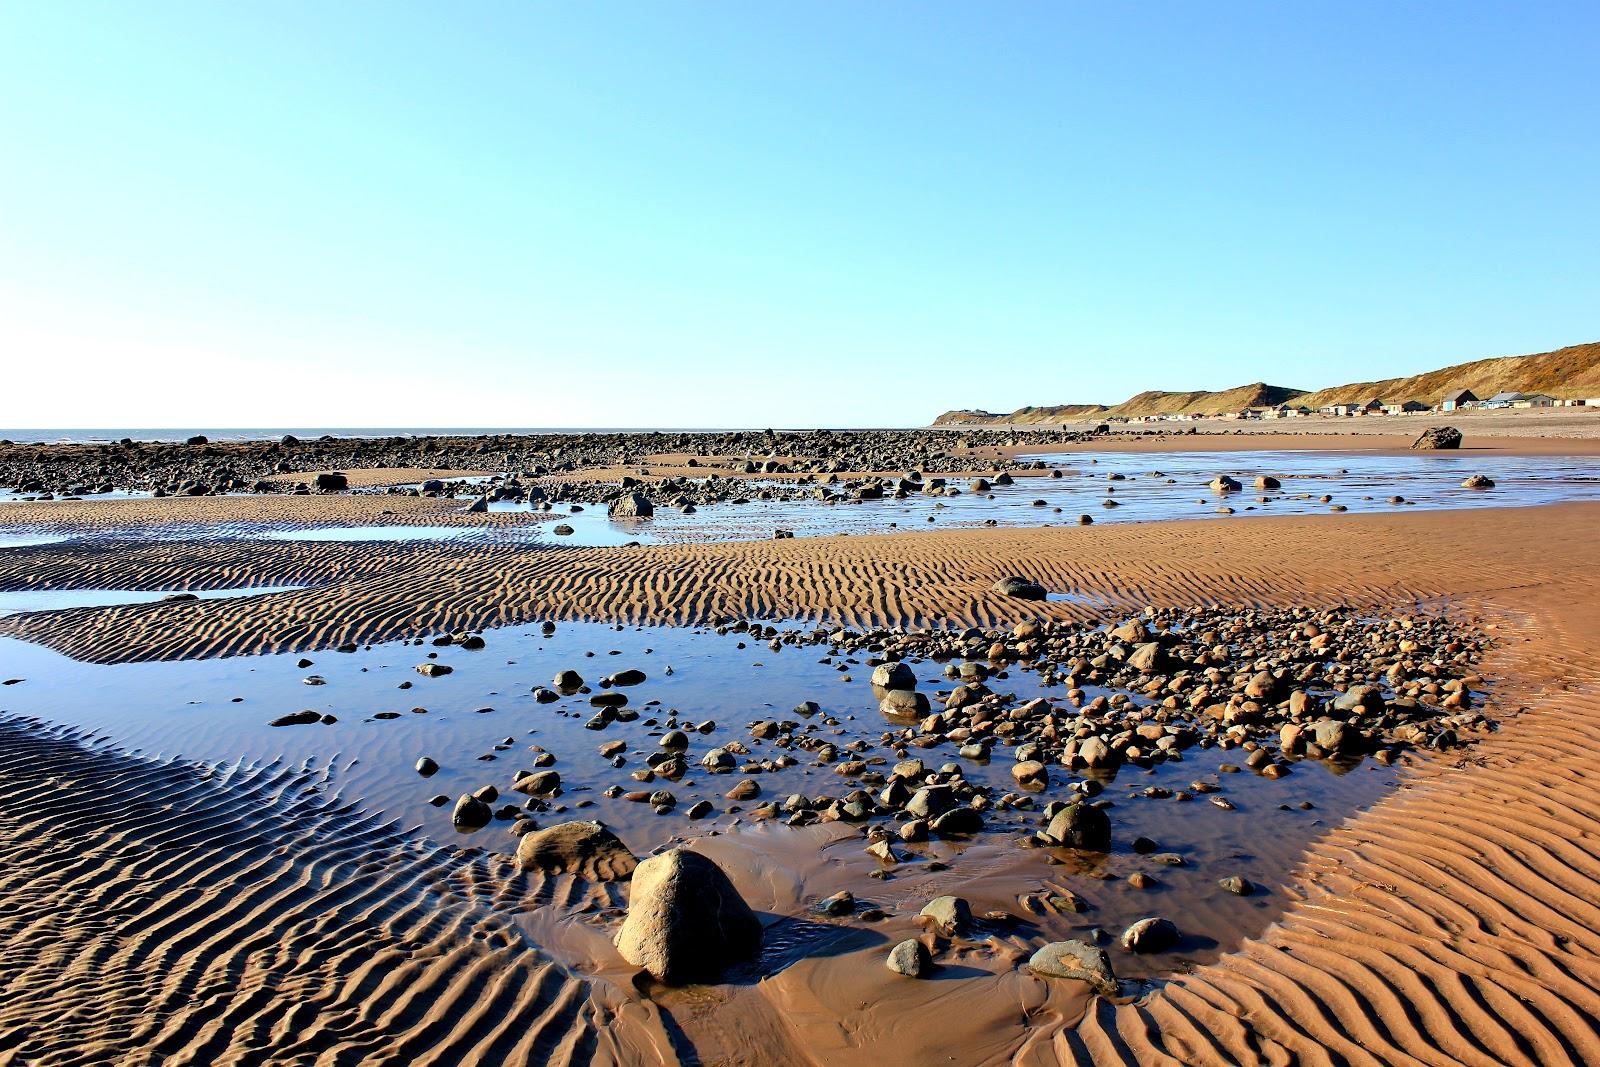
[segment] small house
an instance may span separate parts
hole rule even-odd
[[[1555,407],[1557,403],[1555,398],[1545,394],[1523,394],[1516,400],[1511,403],[1512,408],[1519,409]]]
[[[1441,402],[1439,409],[1444,412],[1449,412],[1472,407],[1478,405],[1479,399],[1469,389],[1460,389],[1446,395]]]

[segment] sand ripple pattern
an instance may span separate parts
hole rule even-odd
[[[522,882],[499,861],[425,845],[338,802],[328,773],[287,766],[210,767],[129,757],[26,720],[0,718],[0,1063],[571,1063],[614,1062],[651,1047],[657,1036],[612,1020],[595,989],[544,958],[513,919],[526,893],[528,905],[586,895],[572,887]]]
[[[731,616],[816,620],[849,625],[1002,625],[1022,616],[1094,617],[1102,603],[1125,609],[1152,603],[1351,603],[1391,605],[1546,581],[1555,573],[1536,547],[1548,517],[1565,514],[1573,527],[1586,505],[1568,505],[1522,514],[1525,509],[1376,516],[1262,518],[1234,524],[1183,522],[1080,528],[1001,529],[624,548],[529,549],[502,545],[477,546],[201,543],[133,545],[91,553],[50,545],[0,553],[0,588],[172,582],[208,589],[241,582],[316,585],[312,589],[257,598],[75,609],[0,619],[0,630],[90,661],[162,660],[321,648],[547,619],[600,619],[632,623],[704,623]],[[1010,573],[1033,579],[1055,592],[1094,594],[1095,603],[1030,604],[994,594],[992,582]],[[1484,544],[1506,545],[1513,558],[1484,557]]]

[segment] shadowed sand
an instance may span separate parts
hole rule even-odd
[[[644,1014],[608,1018],[569,976],[540,968],[535,951],[481,962],[448,938],[410,979],[377,977],[361,940],[338,936],[355,917],[427,942],[432,928],[405,932],[428,908],[404,902],[427,878],[410,861],[373,867],[349,892],[372,902],[345,906],[317,874],[273,873],[290,859],[213,849],[214,833],[184,834],[182,818],[167,812],[120,822],[114,811],[52,811],[45,781],[88,772],[32,730],[0,730],[9,817],[3,841],[8,899],[33,900],[23,926],[7,925],[3,977],[33,995],[0,1002],[0,1022],[93,1019],[100,1040],[114,1040],[123,1010],[121,983],[62,979],[71,960],[117,960],[131,954],[176,972],[179,993],[194,995],[209,960],[230,956],[264,916],[305,940],[216,973],[253,975],[282,966],[284,987],[240,1007],[133,1029],[122,1047],[147,1057],[165,1032],[208,1043],[223,1062],[229,1041],[222,1031],[334,1043],[353,1032],[370,1058],[450,1059],[486,1047],[515,1053],[547,1041],[554,1061],[618,1052],[637,1063],[669,1061],[693,1044],[703,1062],[889,1063],[912,1037],[958,1062],[1591,1063],[1600,1056],[1600,504],[1076,528],[990,529],[750,543],[521,552],[508,546],[123,545],[106,555],[51,546],[7,551],[0,557],[0,583],[118,575],[122,582],[322,583],[296,592],[230,601],[76,609],[0,621],[0,630],[105,662],[329,646],[543,618],[704,621],[721,615],[803,617],[852,623],[1004,623],[1032,614],[1087,616],[1078,605],[999,598],[994,579],[1016,572],[1058,591],[1096,592],[1132,609],[1147,603],[1352,604],[1413,609],[1417,602],[1482,616],[1501,641],[1484,673],[1501,680],[1493,707],[1504,729],[1462,755],[1423,761],[1384,802],[1328,833],[1301,864],[1300,897],[1274,926],[1216,962],[1175,978],[1136,1003],[1048,1003],[1038,981],[1021,974],[940,1001],[938,989],[862,1003],[875,984],[837,961],[814,961],[670,1019]],[[145,899],[109,925],[93,916],[101,883],[114,883],[151,842],[163,842],[153,868],[135,867]],[[50,929],[52,900],[86,896],[62,927],[73,932],[70,951],[42,964],[15,931]],[[423,1045],[383,1044],[359,1020],[407,1020],[428,1036]],[[385,850],[334,835],[304,845],[346,856],[344,863],[393,858]],[[299,975],[348,969],[291,1014]],[[740,889],[770,907],[782,903],[752,861]],[[170,918],[123,943],[115,925],[152,912]],[[539,1040],[517,1048],[508,1044],[515,1027],[556,1020]],[[826,1025],[836,1008],[865,1014],[859,1034]],[[152,798],[187,795],[163,777],[137,787]],[[275,878],[304,879],[310,899],[287,901]],[[156,981],[143,966],[121,971],[130,987]],[[198,897],[210,897],[203,926],[190,931]],[[453,904],[433,921],[472,924]],[[115,803],[118,769],[101,789]],[[237,892],[240,882],[263,881],[257,893]]]

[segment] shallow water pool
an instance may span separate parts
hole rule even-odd
[[[277,655],[168,663],[88,665],[12,639],[0,639],[0,674],[21,680],[0,690],[0,711],[75,727],[140,753],[226,764],[303,763],[335,768],[338,795],[436,839],[510,853],[516,844],[504,821],[467,836],[451,828],[454,798],[492,784],[501,792],[495,807],[527,799],[512,791],[513,775],[548,753],[564,785],[549,809],[528,812],[543,825],[571,818],[598,818],[612,826],[640,856],[675,837],[746,828],[754,804],[795,794],[842,796],[856,786],[806,750],[773,748],[750,733],[757,720],[798,718],[803,733],[895,762],[884,737],[904,727],[881,716],[866,663],[823,645],[773,648],[745,637],[684,629],[565,624],[549,635],[531,626],[488,631],[484,650],[399,641],[356,651]],[[1181,918],[1187,938],[1184,959],[1203,959],[1257,931],[1286,899],[1278,890],[1310,840],[1396,787],[1399,771],[1370,761],[1354,768],[1307,762],[1283,780],[1221,771],[1241,753],[1195,747],[1175,762],[1104,775],[1115,832],[1114,851],[1103,858],[1017,848],[1012,838],[1040,827],[1038,811],[992,810],[982,835],[896,847],[905,860],[892,872],[899,898],[1001,873],[1021,889],[1064,885],[1093,903],[1092,912],[1041,917],[1055,936],[1079,936],[1095,926],[1117,929],[1155,910]],[[639,719],[588,730],[594,709],[583,691],[538,704],[531,692],[565,669],[576,669],[597,693],[600,678],[625,667],[645,672],[644,683],[623,689]],[[711,748],[735,741],[749,746],[753,758],[800,757],[791,768],[747,775],[759,783],[760,797],[738,804],[723,796],[746,772],[711,774],[698,762]],[[967,760],[945,745],[917,753],[931,768],[950,761],[999,794],[1014,790],[1010,752],[999,746],[990,761]],[[689,773],[682,781],[643,784],[634,777],[674,725],[689,732]],[[814,831],[770,824],[752,839],[779,865],[815,866]],[[847,833],[827,859],[859,882],[862,897],[888,892],[867,878],[877,865]],[[1200,778],[1217,783],[1236,810],[1138,795],[1150,785],[1178,791]],[[996,691],[1062,697],[1015,667],[990,681]],[[672,790],[678,806],[666,815],[605,790]],[[1055,766],[1036,804],[1066,797],[1080,774]],[[935,661],[912,661],[922,690],[933,696],[951,686]],[[1184,858],[1183,867],[1162,867],[1132,849],[1141,835]],[[302,708],[333,716],[337,722],[275,727],[269,721]],[[1243,875],[1266,889],[1239,898],[1216,888],[1225,875]],[[1154,973],[1175,964],[1167,958],[1118,964],[1126,974]],[[1154,886],[1135,890],[1123,880],[1135,870],[1154,876]],[[606,742],[624,742],[621,767],[599,754]],[[714,812],[696,822],[685,814],[696,801],[710,801]],[[426,662],[449,666],[451,673],[427,678],[413,668]],[[424,755],[438,762],[439,773],[425,778],[413,768]],[[816,714],[796,716],[797,704],[817,702]]]

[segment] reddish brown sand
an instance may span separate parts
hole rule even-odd
[[[1540,508],[932,533],[644,548],[535,551],[480,547],[246,543],[120,548],[112,558],[50,546],[4,553],[0,581],[148,584],[321,581],[322,588],[248,599],[74,610],[0,620],[0,630],[99,661],[312,647],[550,617],[675,622],[737,613],[872,622],[1009,622],[1028,612],[1084,614],[1075,604],[1020,605],[988,591],[994,578],[1016,572],[1057,589],[1110,593],[1120,603],[1350,603],[1404,611],[1425,605],[1484,617],[1501,639],[1484,671],[1501,680],[1492,713],[1505,727],[1460,759],[1422,762],[1399,792],[1315,842],[1298,872],[1298,900],[1262,935],[1133,1003],[1113,1003],[1018,971],[963,982],[902,982],[859,955],[810,959],[755,985],[675,995],[662,1005],[626,992],[626,971],[594,928],[588,980],[553,966],[490,905],[509,900],[620,903],[626,889],[531,884],[486,858],[420,853],[322,797],[296,801],[281,767],[210,781],[191,770],[94,753],[12,726],[0,738],[0,890],[9,906],[0,918],[0,1050],[30,1029],[56,1039],[48,1063],[78,1060],[240,1062],[277,1048],[284,1058],[402,1062],[674,1062],[693,1044],[703,1062],[799,1064],[990,1062],[1543,1064],[1600,1060],[1596,1005],[1600,1003],[1600,691],[1600,504]],[[775,868],[750,841],[725,838],[698,844],[725,859],[756,906],[793,914],[824,885],[812,870]],[[52,781],[89,782],[92,806],[58,804]]]

